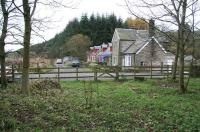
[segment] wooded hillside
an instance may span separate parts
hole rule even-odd
[[[68,46],[72,43],[70,41],[73,36],[76,36],[81,34],[90,39],[89,44],[86,44],[89,46],[100,45],[103,43],[111,42],[111,41],[115,28],[133,28],[145,30],[148,30],[148,24],[144,23],[143,22],[142,20],[129,18],[124,22],[121,18],[117,18],[114,14],[105,16],[95,15],[94,14],[88,17],[86,13],[85,16],[84,14],[80,19],[80,20],[76,18],[69,22],[61,33],[55,35],[55,37],[47,41],[40,44],[35,45],[31,47],[31,51],[35,52],[36,54],[47,53],[49,57],[57,58],[58,57],[62,57],[67,55],[71,55],[71,52],[69,52],[70,47]],[[199,35],[199,31],[195,31],[195,52],[194,56],[196,59],[200,58],[200,52],[196,51],[199,49]],[[175,53],[175,46],[173,42],[168,43],[170,44],[164,45],[163,45],[167,50],[173,53]],[[189,43],[187,43],[186,48],[186,54],[191,54],[191,49],[192,45]],[[175,31],[169,35],[176,35]],[[76,39],[80,39],[82,38],[78,38]],[[70,42],[70,43],[69,45],[68,42]]]
[[[91,46],[95,45],[99,45],[103,43],[111,42],[112,36],[114,32],[115,28],[125,28],[127,27],[125,23],[123,22],[121,18],[117,18],[114,14],[106,16],[102,15],[103,16],[97,15],[92,14],[89,18],[86,14],[82,16],[80,20],[76,18],[68,23],[64,30],[53,38],[47,41],[40,44],[35,45],[31,47],[31,51],[33,51],[37,53],[38,54],[46,52],[46,54],[47,52],[49,57],[59,57],[67,55],[65,54],[61,54],[61,53],[60,49],[64,49],[65,46],[67,41],[74,35],[78,34],[82,34],[89,37],[91,42]]]

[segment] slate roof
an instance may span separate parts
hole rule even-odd
[[[142,30],[130,29],[116,28],[115,32],[116,32],[118,36],[121,41],[130,41],[135,42],[129,45],[127,45],[127,47],[121,52],[126,54],[131,53],[137,53],[141,51],[139,50],[141,50],[153,39],[155,40],[157,44],[161,47],[164,52],[166,53],[165,49],[163,47],[158,41],[155,37],[149,38],[149,34],[148,30]],[[121,42],[122,44],[124,43],[122,42]]]
[[[117,33],[121,41],[122,40],[136,40],[141,38],[148,37],[148,31],[146,30],[142,30],[130,29],[116,28],[116,30],[115,30]]]
[[[139,49],[143,47],[143,45],[149,42],[151,40],[149,39],[138,39],[135,43],[131,44],[128,48],[127,46],[127,49],[122,52],[124,53],[136,53]]]

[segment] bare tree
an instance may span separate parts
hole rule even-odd
[[[179,72],[180,76],[179,77],[180,79],[179,84],[180,90],[183,94],[187,91],[186,87],[184,85],[184,57],[185,53],[184,49],[187,42],[188,36],[189,36],[187,31],[186,33],[186,24],[191,24],[191,13],[192,15],[191,9],[190,11],[192,5],[197,4],[198,4],[198,0],[160,0],[156,1],[152,0],[148,1],[144,0],[138,1],[140,2],[133,0],[125,0],[126,6],[133,15],[140,18],[141,17],[145,19],[150,19],[147,17],[149,17],[163,23],[166,23],[174,26],[177,30],[178,37],[175,41],[177,46],[175,47],[177,48],[176,53],[175,66],[173,75],[175,78],[176,72],[176,68],[178,60],[178,56],[179,58],[179,68],[180,66]],[[198,12],[198,10],[194,10],[196,11],[193,11],[193,14]]]
[[[14,3],[19,12],[22,14],[24,21],[24,26],[23,45],[23,60],[22,79],[22,83],[21,87],[22,93],[29,94],[30,90],[29,92],[29,56],[31,41],[31,35],[33,35],[32,32],[37,36],[42,37],[42,35],[38,33],[41,29],[42,28],[37,26],[37,25],[41,26],[42,24],[44,27],[45,20],[44,22],[42,18],[34,18],[34,15],[36,11],[36,7],[41,4],[44,6],[60,7],[69,8],[75,8],[72,6],[74,6],[73,2],[70,2],[66,4],[68,5],[63,4],[62,0],[58,1],[60,0],[22,0],[22,2],[23,8],[21,8],[15,3]],[[66,6],[69,5],[71,6]]]
[[[192,25],[190,30],[191,32],[191,37],[192,35],[191,39],[190,37],[191,41],[188,41],[191,43],[192,47],[192,60],[190,65],[189,74],[187,81],[185,86],[186,88],[187,89],[191,76],[193,68],[194,58],[193,59],[195,52],[195,36],[194,38],[195,34],[195,23],[194,19],[195,21],[195,16],[196,6],[194,5],[192,5],[191,9],[192,15],[191,13],[192,17]]]
[[[31,31],[31,19],[35,11],[37,0],[34,1],[34,3],[33,8],[31,13],[29,2],[29,0],[23,0],[23,12],[24,10],[23,14],[25,26],[24,27],[24,33],[23,46],[24,44],[23,53],[23,62],[22,79],[22,92],[28,94],[29,94],[29,51],[30,47]]]
[[[22,5],[23,9],[21,9],[15,2],[14,4],[15,6],[22,15],[24,19],[24,27],[23,44],[24,48],[23,49],[23,61],[22,78],[22,85],[21,87],[22,93],[29,94],[29,51],[30,47],[31,33],[32,30],[31,25],[31,21],[32,17],[34,14],[38,0],[33,0],[35,1],[31,2],[28,0],[22,0]],[[32,6],[32,11],[31,8],[31,4]]]
[[[13,2],[14,0],[9,1],[5,0],[1,0],[1,4],[2,20],[3,20],[2,25],[0,40],[0,54],[1,70],[1,86],[2,88],[6,88],[7,83],[6,78],[5,61],[6,52],[5,51],[5,47],[6,41],[5,43],[6,38],[8,35],[8,30],[12,28],[11,26],[9,29],[9,22],[8,24],[9,19],[9,15],[16,9],[13,5]]]

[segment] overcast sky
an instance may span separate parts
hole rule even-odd
[[[57,33],[61,32],[65,27],[69,21],[74,19],[75,18],[79,18],[83,15],[81,14],[87,13],[89,17],[92,14],[97,14],[97,13],[101,15],[102,14],[110,14],[114,13],[117,16],[122,18],[123,20],[130,16],[128,13],[128,10],[121,6],[120,5],[124,4],[124,0],[79,0],[80,4],[77,7],[77,9],[63,9],[63,8],[57,11],[56,14],[55,19],[59,21],[60,22],[55,22],[53,26],[54,27],[54,31],[53,33],[49,32],[46,33],[48,33],[47,38],[51,38]]]
[[[80,4],[76,4],[76,9],[64,8],[53,8],[48,6],[46,7],[38,5],[37,10],[34,17],[39,18],[50,17],[51,22],[47,23],[47,24],[49,28],[45,29],[44,31],[39,33],[45,38],[45,40],[48,40],[52,38],[57,34],[63,31],[68,23],[70,21],[74,19],[75,18],[80,18],[83,14],[87,13],[89,17],[91,14],[108,15],[113,13],[124,20],[128,17],[133,17],[132,14],[131,16],[125,6],[122,6],[125,4],[124,0],[60,0],[66,2],[72,1],[74,3],[78,3]],[[44,41],[43,39],[39,38],[32,37],[31,43],[35,43],[34,44],[43,42]],[[20,47],[21,46],[16,46],[6,45],[6,50],[11,49],[16,49]],[[198,18],[199,21],[200,19],[200,15],[198,14],[195,19]],[[135,1],[139,2],[136,0],[135,0]],[[69,5],[70,4],[66,5],[69,6]]]
[[[36,17],[41,17],[50,16],[52,21],[55,21],[48,24],[50,25],[48,25],[50,28],[41,33],[47,41],[48,40],[52,38],[57,34],[63,31],[69,21],[74,19],[75,18],[80,18],[82,15],[83,14],[87,13],[89,17],[92,14],[108,14],[108,15],[113,13],[117,16],[125,20],[126,18],[132,16],[127,12],[129,11],[122,6],[124,4],[124,0],[72,0],[75,1],[80,4],[77,4],[76,9],[62,8],[57,9],[47,8],[40,8],[36,13]],[[13,46],[7,45],[6,48],[6,50],[11,49],[15,49],[21,47],[19,46]],[[34,37],[34,43],[38,43],[44,41],[44,40],[37,38],[36,40]]]

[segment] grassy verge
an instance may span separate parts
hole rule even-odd
[[[189,85],[189,91],[185,94],[180,94],[175,84],[173,84],[167,80],[149,80],[141,82],[130,80],[122,82],[102,81],[96,83],[92,82],[75,81],[65,82],[61,82],[62,90],[56,89],[42,90],[28,97],[26,97],[20,94],[17,83],[6,90],[2,90],[0,94],[0,130],[6,131],[10,130],[29,131],[38,131],[42,130],[47,131],[200,131],[200,79],[192,79]]]

